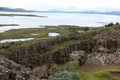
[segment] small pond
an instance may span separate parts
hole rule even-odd
[[[11,42],[15,42],[24,41],[33,40],[35,38],[22,38],[18,39],[10,39],[0,40],[0,43],[4,43]]]
[[[48,33],[48,36],[52,37],[60,35],[59,33],[51,32],[52,33]]]

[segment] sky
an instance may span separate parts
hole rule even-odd
[[[49,10],[57,10],[72,11],[81,11],[85,10],[94,11],[92,10],[97,11],[109,11],[113,10],[111,11],[115,10],[113,11],[119,10],[120,12],[120,0],[0,0],[0,7],[4,7],[17,8],[22,8],[32,10],[46,11]]]

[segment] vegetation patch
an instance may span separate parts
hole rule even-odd
[[[50,76],[49,75],[49,80],[82,80],[79,76],[79,74],[74,72],[68,71],[61,71],[63,72],[59,72],[54,74]]]
[[[110,49],[110,50],[112,53],[116,52],[117,48],[113,47],[111,48]]]
[[[84,80],[119,80],[120,78],[116,77],[117,76],[113,76],[108,72],[113,71],[120,71],[120,67],[118,66],[95,66],[93,67],[92,65],[92,68],[89,64],[89,66],[83,66],[83,67],[79,69],[79,71],[81,75]]]

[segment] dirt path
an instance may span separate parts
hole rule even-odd
[[[119,77],[120,79],[120,71],[111,71],[110,73],[112,76]]]

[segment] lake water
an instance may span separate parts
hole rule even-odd
[[[10,39],[0,40],[0,44],[1,43],[13,42],[26,41],[33,40],[35,38],[21,38],[19,39]]]
[[[10,26],[0,27],[0,32],[6,31],[12,29],[27,28],[35,28],[44,27],[45,24],[46,25],[74,25],[85,26],[98,27],[111,22],[120,22],[120,16],[112,15],[107,15],[91,14],[85,14],[69,13],[35,13],[37,12],[31,13],[26,13],[10,12],[0,12],[1,13],[16,14],[14,13],[19,14],[34,14],[42,16],[47,16],[47,18],[37,17],[24,17],[18,16],[14,17],[4,16],[0,16],[0,24],[19,24],[19,26]],[[39,26],[42,25],[43,25],[43,26]]]
[[[52,37],[60,35],[59,33],[51,32],[53,33],[48,33],[48,36]]]

